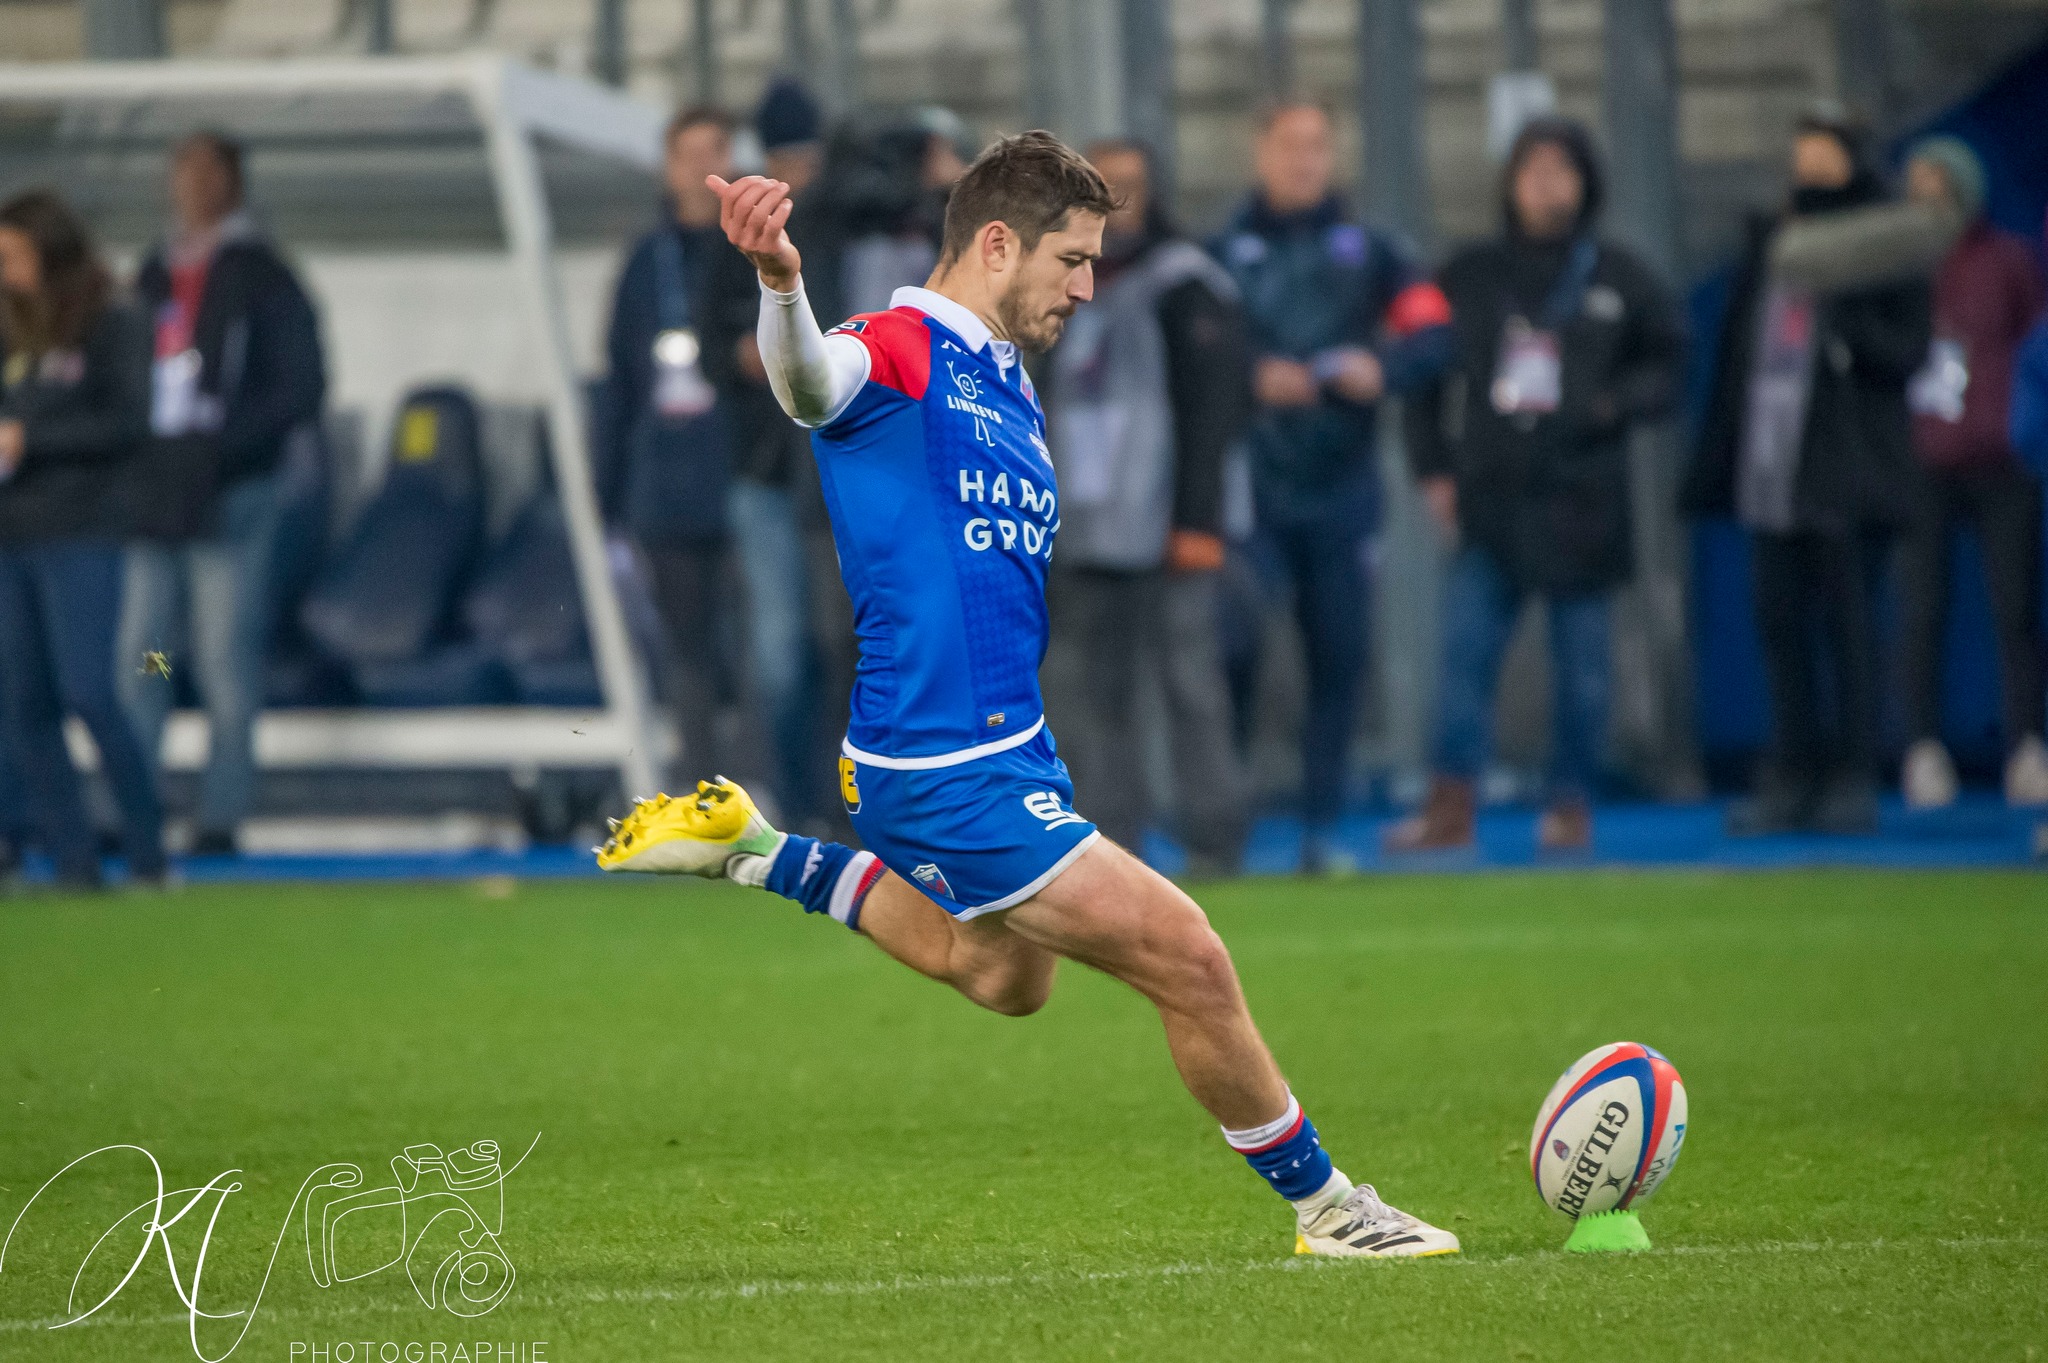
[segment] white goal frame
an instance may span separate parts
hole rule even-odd
[[[546,375],[545,409],[552,463],[604,703],[600,712],[523,707],[271,711],[258,720],[257,755],[261,767],[526,768],[549,765],[616,766],[628,796],[651,793],[672,735],[655,718],[612,576],[593,482],[586,415],[554,254],[553,229],[534,140],[541,134],[562,147],[653,171],[660,167],[662,114],[646,105],[586,80],[545,72],[497,54],[443,57],[381,57],[271,61],[134,61],[0,64],[0,106],[23,103],[83,106],[266,101],[323,95],[455,96],[466,102],[482,135],[498,215]],[[172,766],[196,766],[204,751],[203,720],[181,717],[167,736],[165,757]]]

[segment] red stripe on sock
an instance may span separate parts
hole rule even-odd
[[[1283,1134],[1266,1143],[1253,1147],[1232,1147],[1239,1153],[1247,1156],[1263,1153],[1282,1145],[1295,1137],[1300,1131],[1305,1119],[1305,1110],[1297,1110],[1295,1120]]]

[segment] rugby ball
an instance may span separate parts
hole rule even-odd
[[[1682,1148],[1687,1124],[1687,1097],[1680,1075],[1662,1054],[1638,1043],[1624,1042],[1600,1046],[1575,1062],[1554,1085],[1540,1108],[1532,1134],[1529,1160],[1537,1190],[1545,1204],[1572,1218],[1626,1208],[1649,1198],[1668,1174]]]

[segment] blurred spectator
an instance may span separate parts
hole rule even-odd
[[[92,734],[123,820],[123,844],[133,879],[162,881],[161,813],[149,764],[116,694],[115,668],[146,665],[142,655],[116,662],[116,615],[121,594],[122,557],[106,493],[109,478],[146,438],[149,424],[149,329],[143,313],[113,297],[112,281],[81,222],[55,193],[31,190],[0,205],[0,725],[39,844],[55,859],[61,884],[91,889],[100,883],[97,841],[64,739],[64,712],[76,713]]]
[[[1226,452],[1240,438],[1249,414],[1248,359],[1234,285],[1209,256],[1176,232],[1150,189],[1149,156],[1135,144],[1106,141],[1088,153],[1120,203],[1107,223],[1093,302],[1076,313],[1049,359],[1050,375],[1042,392],[1061,496],[1056,625],[1079,644],[1086,720],[1069,739],[1077,787],[1104,833],[1136,850],[1147,822],[1146,764],[1136,703],[1141,665],[1156,658],[1165,698],[1184,839],[1194,867],[1211,873],[1235,871],[1244,835],[1243,791],[1230,741],[1230,703],[1219,650],[1217,576],[1223,562],[1223,470]]]
[[[830,220],[836,242],[828,260],[833,316],[846,316],[887,309],[896,288],[925,284],[936,265],[946,199],[966,168],[958,142],[965,132],[957,117],[942,108],[926,108],[910,119],[872,130],[851,126],[833,140],[817,190],[818,207]]]
[[[1308,660],[1308,701],[1302,741],[1305,870],[1341,862],[1329,839],[1342,805],[1358,683],[1367,658],[1366,538],[1376,521],[1379,494],[1374,435],[1376,404],[1383,394],[1408,392],[1442,372],[1451,352],[1450,310],[1443,296],[1392,237],[1354,221],[1332,187],[1334,148],[1330,116],[1318,106],[1295,103],[1266,113],[1255,144],[1258,185],[1214,246],[1236,283],[1249,321],[1258,415],[1249,435],[1257,528],[1247,552],[1269,589],[1280,594],[1290,585]],[[1229,661],[1239,710],[1251,704],[1258,663],[1256,629],[1236,629],[1232,639],[1245,641]]]
[[[728,508],[745,589],[749,687],[766,723],[773,757],[775,802],[785,825],[808,826],[821,802],[829,766],[820,766],[811,747],[816,695],[806,543],[800,508],[807,484],[815,483],[806,434],[782,414],[770,391],[753,334],[761,302],[759,279],[750,267],[723,274],[715,307],[730,323],[726,344],[737,363],[732,422],[737,455]],[[756,112],[756,127],[766,154],[768,175],[789,182],[795,195],[787,231],[805,256],[807,290],[815,257],[822,275],[831,250],[827,223],[818,210],[820,183],[826,160],[821,109],[802,83],[785,77],[771,84]],[[830,325],[838,316],[820,305],[817,314]]]
[[[649,562],[657,602],[680,670],[674,704],[689,769],[717,772],[731,756],[720,752],[716,712],[735,692],[725,647],[734,630],[728,510],[736,437],[768,417],[747,409],[752,393],[739,379],[734,320],[718,312],[733,292],[730,275],[752,273],[719,228],[719,200],[705,185],[707,175],[730,176],[733,121],[723,110],[702,106],[678,112],[667,131],[665,173],[669,195],[668,218],[636,243],[618,280],[607,343],[609,417],[597,425],[614,445],[600,461],[611,473],[611,515],[630,532]],[[744,327],[752,335],[752,286]]]
[[[2044,315],[2031,329],[2020,346],[2015,360],[2009,431],[2013,450],[2036,480],[2048,480],[2048,315]]]
[[[765,172],[769,177],[787,182],[797,194],[809,187],[824,165],[823,114],[816,100],[802,82],[792,77],[777,77],[765,91],[756,112],[755,127],[766,161]]]
[[[1772,751],[1757,796],[1731,810],[1731,831],[1752,834],[1800,827],[1842,832],[1874,828],[1877,706],[1871,591],[1886,532],[1906,523],[1917,483],[1904,390],[1926,358],[1930,335],[1930,289],[1907,261],[1858,247],[1882,216],[1883,186],[1868,160],[1862,131],[1832,110],[1817,110],[1800,121],[1792,148],[1792,197],[1784,215],[1752,224],[1748,248],[1733,282],[1712,391],[1684,496],[1688,508],[1700,514],[1734,514],[1753,534],[1754,601],[1773,707]]]
[[[281,512],[279,467],[292,431],[318,419],[326,388],[318,321],[303,288],[274,246],[258,233],[244,206],[242,149],[220,133],[200,133],[183,140],[173,151],[170,178],[174,234],[143,261],[137,280],[138,301],[154,324],[151,438],[126,483],[126,528],[131,535],[119,637],[123,662],[156,650],[190,672],[208,714],[209,748],[193,851],[231,855],[257,786],[252,731],[264,698],[266,647],[273,622],[272,565]],[[124,705],[152,763],[156,762],[174,688],[164,675],[125,665],[118,672]]]
[[[1912,742],[1903,766],[1902,789],[1909,806],[1947,806],[1957,795],[1956,771],[1941,738],[1941,646],[1947,623],[1952,542],[1958,526],[1973,525],[1979,538],[1997,633],[2008,757],[2004,775],[2005,796],[2014,805],[2048,804],[2048,746],[2044,746],[2043,639],[2041,625],[2041,487],[2016,458],[2008,436],[2014,353],[2043,306],[2043,284],[2029,243],[1993,228],[1983,217],[1985,187],[1983,166],[1967,144],[1953,137],[1932,137],[1914,146],[1907,165],[1908,193],[1916,200],[1946,207],[1968,226],[1940,266],[1934,290],[1934,338],[1925,366],[1909,387],[1916,449],[1926,476],[1901,548],[1907,714]]]
[[[8,752],[4,710],[0,708],[0,892],[4,890],[21,865],[23,853],[31,833],[27,812],[22,803],[20,775]],[[0,696],[4,696],[5,681],[0,679]],[[5,669],[5,660],[0,658],[0,669]]]
[[[1504,236],[1455,255],[1440,271],[1458,341],[1455,366],[1409,403],[1409,455],[1431,513],[1456,551],[1447,586],[1434,779],[1423,809],[1388,832],[1389,851],[1466,847],[1474,840],[1475,784],[1492,753],[1492,719],[1501,661],[1524,600],[1538,594],[1548,603],[1553,719],[1550,778],[1537,838],[1545,850],[1582,850],[1591,844],[1590,802],[1607,729],[1610,660],[1609,595],[1633,571],[1628,439],[1632,425],[1665,414],[1680,391],[1683,340],[1675,302],[1646,264],[1625,248],[1595,237],[1604,184],[1590,137],[1577,122],[1546,116],[1524,127],[1503,172]]]

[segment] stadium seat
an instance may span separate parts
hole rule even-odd
[[[346,704],[353,696],[346,668],[322,653],[306,635],[299,618],[300,607],[318,575],[330,546],[329,523],[332,504],[333,465],[331,435],[321,427],[308,425],[292,435],[279,471],[280,516],[273,550],[270,589],[273,624],[266,671],[265,704],[272,707],[301,707]]]
[[[512,684],[503,665],[487,646],[472,641],[440,644],[416,658],[358,663],[352,670],[355,689],[365,703],[378,706],[419,707],[508,704],[514,700]]]
[[[488,559],[464,599],[461,614],[470,635],[502,664],[520,701],[530,704],[584,705],[601,703],[564,516],[552,487],[544,483],[518,515],[509,533]]]
[[[324,651],[353,666],[404,661],[422,657],[443,635],[457,593],[477,554],[484,520],[477,406],[467,393],[451,386],[416,389],[403,404],[394,429],[391,465],[382,487],[360,516],[341,552],[322,570],[299,611],[300,624]]]

